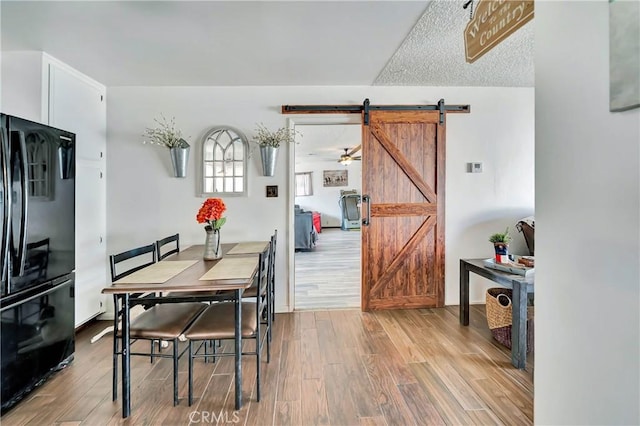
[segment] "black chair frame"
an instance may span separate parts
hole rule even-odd
[[[110,266],[112,281],[114,282],[135,272],[153,264],[157,261],[157,244],[150,244],[110,256]],[[156,357],[161,358],[173,358],[173,399],[174,407],[178,402],[178,364],[179,358],[188,350],[185,347],[180,353],[178,336],[173,339],[162,339],[164,341],[170,341],[172,344],[172,354],[156,353],[154,344],[157,340],[160,344],[160,339],[139,337],[131,339],[131,344],[138,340],[150,340],[150,352],[129,352],[133,356],[145,356],[150,357],[151,364]],[[118,357],[123,354],[118,343],[120,339],[118,335],[120,319],[125,312],[121,302],[124,296],[120,295],[114,295],[114,324],[112,397],[113,402],[117,399]],[[129,295],[131,307],[140,303],[147,310],[156,305],[159,301],[155,294],[139,293]],[[117,273],[116,266],[119,263],[146,254],[151,254],[152,260],[141,264],[121,273]]]
[[[173,254],[179,253],[180,249],[179,238],[179,233],[166,237],[162,239],[156,241],[156,249],[159,262],[164,259]],[[164,253],[162,253],[162,247],[175,241],[175,247]]]
[[[269,269],[269,275],[268,280],[269,280],[271,312],[271,322],[275,321],[275,281],[276,259],[277,230],[275,228],[274,233],[271,237],[271,247]]]
[[[269,335],[270,323],[263,323],[262,318],[265,311],[271,316],[269,300],[263,295],[268,294],[268,272],[269,258],[271,251],[271,243],[264,252],[260,253],[258,262],[259,266],[255,279],[255,284],[258,290],[255,297],[256,302],[256,330],[254,336],[243,336],[242,339],[255,339],[255,351],[243,351],[241,355],[255,355],[257,364],[256,383],[256,399],[260,402],[261,392],[260,378],[261,376],[261,354],[265,344],[267,349],[267,362],[270,362],[270,342]],[[189,407],[193,402],[193,362],[195,358],[212,359],[215,363],[215,358],[226,356],[235,356],[235,352],[217,352],[215,344],[211,345],[213,348],[213,353],[207,352],[207,343],[213,339],[190,339],[188,338],[189,330],[184,333],[188,340],[189,362],[189,374],[188,387],[189,391],[188,400]],[[212,305],[208,309],[219,309],[225,304],[236,303],[234,302],[222,302]],[[206,311],[201,315],[206,316]],[[217,339],[220,340],[232,340],[230,339]],[[261,325],[267,325],[263,329]],[[200,350],[204,347],[204,351]]]

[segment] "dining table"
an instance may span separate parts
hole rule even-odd
[[[122,366],[122,418],[128,417],[131,412],[131,387],[130,308],[139,304],[174,303],[200,301],[205,302],[232,300],[235,304],[235,409],[239,410],[242,405],[242,380],[241,357],[242,339],[240,329],[242,318],[242,293],[254,282],[258,269],[258,254],[268,247],[268,241],[222,244],[222,258],[214,260],[203,260],[204,245],[195,245],[135,272],[113,283],[103,289],[101,293],[113,295],[120,299],[122,308],[121,330]],[[143,293],[144,297],[137,296]]]

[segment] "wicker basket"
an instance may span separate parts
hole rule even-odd
[[[494,338],[500,343],[509,348],[512,346],[511,338],[512,320],[512,290],[504,288],[488,288],[486,295],[486,315],[489,328]],[[527,307],[527,353],[533,349],[533,329],[534,325],[533,318],[534,311],[532,306]]]

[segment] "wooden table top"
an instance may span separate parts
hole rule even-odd
[[[163,283],[125,283],[113,284],[103,289],[101,293],[108,294],[118,294],[148,292],[176,292],[180,291],[195,292],[209,292],[217,290],[235,290],[249,287],[253,282],[256,273],[258,268],[258,256],[255,254],[255,268],[250,277],[246,278],[214,280],[201,280],[199,279],[220,261],[218,260],[205,261],[202,257],[204,250],[204,245],[194,245],[162,261],[173,261],[196,260],[197,262],[172,278]],[[223,256],[232,248],[237,244],[223,244]]]

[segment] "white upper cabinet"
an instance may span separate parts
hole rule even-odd
[[[106,144],[106,103],[104,87],[82,75],[64,68],[57,64],[49,63],[49,97],[48,108],[50,125],[70,131],[76,134],[77,144],[75,157],[79,160],[91,160],[98,161],[104,159]]]

